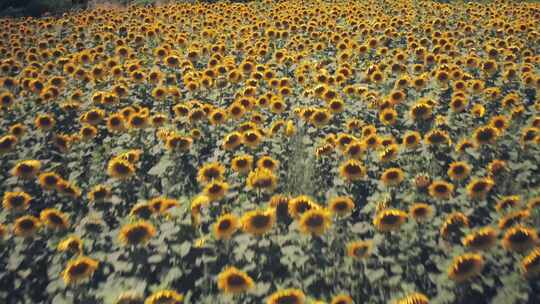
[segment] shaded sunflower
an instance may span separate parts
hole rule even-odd
[[[428,145],[445,145],[450,143],[450,138],[447,132],[443,130],[437,129],[433,129],[425,135],[424,139],[425,141]]]
[[[263,134],[258,130],[249,130],[245,132],[244,132],[242,136],[242,142],[247,146],[252,149],[256,148],[262,141],[263,139]]]
[[[107,119],[106,125],[108,130],[111,132],[120,132],[125,130],[125,126],[126,124],[124,116],[120,114],[111,114]]]
[[[224,198],[229,188],[229,186],[226,182],[222,182],[217,180],[213,180],[207,184],[206,185],[203,190],[204,195],[207,196],[210,201],[218,201]]]
[[[466,215],[460,212],[453,212],[447,216],[440,229],[441,236],[444,240],[448,240],[453,241],[457,239],[460,239],[463,234],[461,230],[463,228],[469,228],[469,220]]]
[[[247,212],[242,216],[241,221],[242,230],[247,233],[249,233],[256,236],[260,236],[270,231],[274,224],[276,219],[274,209],[267,209],[265,210],[255,210]]]
[[[420,223],[429,220],[433,214],[433,207],[425,203],[414,203],[409,209],[409,214],[415,221]]]
[[[383,232],[397,231],[404,224],[408,217],[407,213],[400,210],[394,209],[385,209],[377,213],[373,221],[373,225],[377,228],[378,231]]]
[[[488,194],[495,184],[493,180],[490,178],[475,178],[469,182],[466,187],[467,193],[470,199],[479,200],[484,200]]]
[[[30,179],[35,177],[39,172],[41,168],[41,162],[38,160],[24,160],[26,161],[21,161],[19,162],[12,168],[11,173],[14,176],[26,179]]]
[[[348,182],[351,182],[360,180],[364,178],[367,172],[366,173],[366,168],[364,167],[360,161],[354,159],[350,159],[341,164],[341,165],[339,169],[340,174],[342,178]]]
[[[471,168],[469,164],[463,161],[458,161],[456,162],[452,162],[449,166],[447,173],[450,179],[454,181],[457,181],[465,179],[469,174],[471,170]]]
[[[510,251],[514,251],[519,253],[523,253],[532,248],[538,243],[538,237],[537,233],[535,229],[522,226],[518,225],[507,230],[503,237],[502,242],[503,248]]]
[[[277,186],[277,178],[272,171],[264,168],[257,168],[250,172],[247,178],[246,182],[249,189],[261,190],[269,192],[273,191]]]
[[[535,278],[539,276],[540,274],[540,248],[535,248],[537,249],[532,250],[529,254],[522,259],[521,264],[520,266],[524,276],[527,278]]]
[[[507,214],[499,220],[498,225],[499,229],[505,230],[519,224],[530,217],[530,215],[531,215],[529,210],[518,210],[520,211],[511,212]]]
[[[246,174],[251,171],[253,163],[253,156],[245,154],[243,155],[235,156],[231,161],[231,169],[235,172],[239,173],[240,174]]]
[[[340,294],[342,295],[337,295],[332,298],[331,304],[353,304],[353,301],[351,296],[344,294]]]
[[[99,265],[98,261],[85,256],[81,256],[76,259],[72,260],[71,259],[68,263],[62,274],[63,279],[65,284],[69,285],[73,284],[77,284],[91,277],[97,269]]]
[[[121,229],[119,234],[119,238],[121,242],[125,245],[133,246],[136,245],[145,245],[156,233],[156,229],[151,223],[142,220],[135,223],[129,224],[124,225]]]
[[[379,161],[383,163],[389,162],[394,160],[398,157],[399,151],[399,146],[396,144],[390,144],[389,146],[383,147],[383,148],[379,153]]]
[[[333,214],[339,217],[344,217],[350,215],[355,206],[355,205],[351,197],[341,196],[333,198],[329,201],[328,207],[332,214]]]
[[[253,279],[246,273],[234,267],[228,267],[218,274],[217,278],[218,284],[218,288],[222,291],[227,294],[239,294],[247,292],[255,286]]]
[[[88,199],[92,202],[101,202],[105,200],[110,198],[112,195],[111,189],[108,187],[104,185],[95,185],[88,194]]]
[[[213,231],[216,239],[229,239],[238,229],[240,225],[238,218],[234,215],[229,213],[228,214],[224,214],[219,217],[213,227]]]
[[[279,290],[271,294],[268,298],[266,304],[305,304],[305,299],[306,299],[305,295],[301,290],[295,289],[282,289],[284,290]]]
[[[147,127],[149,124],[149,119],[147,115],[144,114],[146,113],[142,113],[138,112],[140,113],[135,113],[129,116],[127,120],[127,126],[131,129],[141,129]]]
[[[3,198],[2,204],[4,209],[11,211],[19,211],[26,210],[30,205],[31,200],[32,202],[32,197],[28,193],[20,191],[15,192],[5,192]]]
[[[518,195],[513,195],[511,196],[506,196],[502,197],[498,200],[495,208],[497,212],[502,212],[506,210],[511,209],[515,207],[520,204],[522,198]]]
[[[280,194],[276,194],[271,197],[270,200],[269,204],[270,208],[276,209],[275,210],[276,216],[278,220],[284,220],[289,219],[289,209],[288,211],[290,198],[287,196]]]
[[[482,272],[485,263],[483,258],[480,254],[472,253],[466,253],[461,255],[454,258],[452,262],[447,271],[449,278],[457,283],[461,283],[466,281],[478,275]]]
[[[83,250],[83,241],[77,236],[70,236],[59,242],[58,247],[57,246],[58,251],[65,252],[69,252],[67,251],[77,254],[82,254]]]
[[[358,240],[360,241],[355,241],[347,243],[347,256],[352,258],[356,260],[361,260],[366,258],[371,254],[373,247],[373,242],[370,240]]]
[[[82,126],[81,126],[79,134],[83,140],[87,141],[92,139],[96,137],[98,132],[98,130],[95,126],[89,125],[84,125]]]
[[[81,196],[81,190],[76,186],[68,181],[62,179],[57,183],[56,188],[56,189],[60,194],[68,196],[72,198],[77,198]]]
[[[493,144],[499,135],[499,131],[495,128],[490,126],[483,126],[474,130],[473,134],[473,138],[476,144],[478,145],[482,145]]]
[[[429,304],[429,298],[425,295],[421,293],[412,293],[403,298],[401,298],[395,301],[394,304]]]
[[[135,174],[135,167],[129,161],[119,158],[113,158],[109,161],[107,169],[108,175],[114,178],[122,180],[127,179],[131,177]]]
[[[163,290],[155,292],[151,295],[145,300],[144,304],[179,304],[183,302],[184,296],[172,290]]]
[[[428,189],[429,194],[434,198],[443,200],[447,200],[451,198],[454,190],[454,186],[451,184],[445,181],[441,180],[437,180],[432,182]]]
[[[45,190],[51,190],[56,189],[57,183],[63,179],[57,174],[53,172],[45,172],[40,174],[38,178],[40,186]]]
[[[487,170],[490,176],[495,178],[500,177],[503,173],[509,169],[507,163],[503,160],[498,159],[494,159],[488,164],[487,169]]]
[[[14,225],[14,234],[17,236],[28,238],[26,237],[32,237],[39,229],[41,225],[39,219],[35,217],[30,215],[25,215],[27,216],[23,216],[16,219]]]
[[[0,137],[0,154],[3,154],[12,151],[15,147],[16,144],[18,140],[16,139],[18,138],[13,135],[7,135]]]
[[[382,182],[384,186],[388,187],[397,186],[404,180],[405,176],[405,175],[402,169],[398,168],[389,168],[385,170],[381,176],[381,182]]]
[[[46,131],[50,130],[55,127],[56,121],[52,116],[51,116],[47,114],[40,114],[35,118],[34,122],[37,129],[42,131]]]
[[[497,242],[497,234],[496,230],[491,227],[485,227],[480,229],[465,236],[462,241],[462,244],[469,249],[478,251],[487,250],[493,247]]]
[[[131,208],[130,215],[145,219],[147,219],[154,213],[154,209],[150,207],[151,206],[147,203],[139,203],[135,205]]]
[[[412,119],[416,121],[426,120],[430,118],[432,115],[432,108],[429,104],[424,102],[419,102],[421,103],[418,103],[412,107],[411,108],[409,112]]]
[[[41,211],[40,216],[40,220],[50,229],[61,230],[66,230],[69,226],[69,221],[68,216],[64,213],[56,209],[47,208]]]
[[[178,134],[171,134],[165,137],[165,145],[166,149],[170,151],[187,152],[191,148],[193,141],[194,140],[190,137],[186,136],[182,136]]]
[[[465,153],[467,150],[468,149],[473,149],[477,147],[475,143],[469,139],[466,138],[461,140],[456,144],[456,149],[455,147],[456,152],[460,153],[461,154]]]

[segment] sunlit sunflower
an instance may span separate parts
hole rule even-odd
[[[61,241],[58,245],[57,249],[62,252],[69,252],[77,254],[82,254],[83,250],[83,241],[77,236],[69,236]]]
[[[463,161],[458,161],[456,162],[452,162],[449,166],[447,173],[450,179],[454,181],[457,181],[465,179],[469,174],[471,170],[471,168],[469,164]]]
[[[506,250],[513,251],[520,253],[525,252],[533,247],[538,244],[538,235],[535,229],[522,226],[518,225],[507,230],[503,237],[502,241],[502,245]]]
[[[276,194],[271,197],[269,203],[269,207],[275,210],[277,220],[285,220],[290,218],[288,209],[289,207],[289,203],[290,199],[288,196],[280,194]]]
[[[324,126],[328,124],[330,121],[332,117],[331,113],[329,113],[329,111],[325,109],[316,109],[312,114],[309,121],[316,127],[319,128]]]
[[[224,198],[229,188],[229,186],[226,182],[222,182],[217,180],[213,180],[207,184],[206,185],[203,190],[204,195],[208,197],[211,201],[218,201]]]
[[[118,158],[113,158],[109,161],[107,169],[108,175],[114,178],[122,180],[124,179],[128,179],[129,178],[135,174],[135,167],[128,161],[124,159]]]
[[[474,140],[477,145],[482,145],[493,144],[499,135],[499,131],[495,128],[490,126],[483,126],[474,130],[473,137]]]
[[[288,211],[290,216],[296,219],[299,219],[304,212],[314,209],[319,209],[320,207],[308,196],[304,195],[300,195],[291,199],[289,202]]]
[[[227,294],[239,294],[247,292],[255,286],[253,279],[246,273],[234,267],[228,267],[218,274],[217,279],[218,288],[223,292]]]
[[[409,131],[403,136],[402,143],[406,148],[411,149],[415,148],[420,144],[421,140],[421,136],[419,132],[413,131]]]
[[[39,219],[35,217],[30,215],[26,215],[18,218],[15,220],[13,228],[14,230],[14,234],[17,236],[23,237],[28,238],[26,237],[31,237],[38,231],[41,226]]]
[[[3,198],[2,205],[5,210],[15,211],[19,211],[26,210],[30,205],[32,198],[28,193],[20,191],[14,192],[5,192]]]
[[[122,243],[129,246],[144,245],[156,234],[156,229],[151,223],[142,220],[135,223],[129,224],[124,225],[121,229],[119,233],[119,238]]]
[[[453,212],[447,216],[440,229],[440,233],[443,239],[448,240],[453,240],[461,238],[462,234],[461,228],[469,228],[469,220],[465,214],[458,212]]]
[[[204,185],[207,184],[213,180],[222,180],[225,171],[225,167],[221,164],[217,162],[211,162],[213,163],[208,163],[199,168],[197,176],[197,180],[200,184]]]
[[[429,298],[425,295],[421,293],[413,293],[406,296],[395,301],[394,304],[429,304]]]
[[[279,290],[271,294],[267,299],[266,304],[305,304],[306,297],[304,293],[300,290],[296,289],[286,289],[282,290]]]
[[[104,185],[97,185],[92,188],[88,194],[88,199],[92,202],[100,202],[105,200],[111,197],[112,193],[110,188]]]
[[[269,156],[261,156],[257,161],[257,167],[259,168],[263,168],[268,169],[272,171],[276,171],[278,169],[279,165],[279,161]]]
[[[497,212],[503,212],[510,209],[517,207],[520,203],[522,198],[518,195],[513,195],[511,196],[506,196],[502,197],[498,200],[495,208]]]
[[[270,192],[274,190],[277,186],[277,177],[271,170],[264,168],[257,168],[250,172],[247,178],[246,182],[249,189],[257,190],[261,190],[266,192]]]
[[[397,231],[406,221],[408,217],[407,213],[400,210],[394,209],[385,209],[377,213],[373,221],[373,225],[377,228],[378,231],[383,232]]]
[[[353,304],[353,300],[351,296],[345,294],[341,294],[341,295],[334,296],[332,299],[331,304]]]
[[[540,274],[540,248],[535,248],[537,249],[532,250],[529,254],[522,259],[521,264],[520,266],[524,276],[527,278],[535,278],[539,276]]]
[[[474,178],[468,183],[466,187],[467,193],[470,199],[479,200],[484,200],[488,194],[495,185],[494,181],[490,178]]]
[[[452,262],[447,271],[449,278],[457,283],[461,283],[466,281],[478,275],[482,272],[485,263],[483,258],[480,254],[472,253],[466,253],[461,255],[454,258]]]
[[[424,139],[427,144],[430,145],[445,145],[450,143],[450,138],[447,132],[443,130],[439,129],[433,129],[425,135]]]
[[[411,218],[412,218],[417,222],[422,223],[420,222],[425,222],[431,218],[433,214],[433,207],[425,203],[415,203],[409,207],[409,214]]]
[[[253,164],[253,156],[245,154],[243,155],[235,156],[231,161],[231,169],[235,172],[242,174],[246,174],[251,171]]]
[[[454,190],[454,186],[451,184],[445,181],[441,180],[437,180],[432,182],[428,189],[429,194],[434,198],[443,200],[447,200],[451,198]]]
[[[38,160],[24,160],[26,161],[21,161],[16,164],[11,170],[11,174],[20,178],[29,179],[34,178],[39,172],[41,168],[41,162]]]
[[[383,125],[392,125],[396,124],[398,116],[398,115],[397,111],[392,108],[385,108],[387,109],[383,109],[379,114],[379,119]]]
[[[387,168],[383,173],[380,178],[383,185],[387,187],[398,186],[404,180],[405,176],[405,175],[402,169],[398,168]]]
[[[350,159],[341,164],[341,165],[339,169],[340,175],[342,178],[348,182],[351,182],[360,180],[364,178],[366,174],[366,169],[362,164],[360,161],[354,159]]]
[[[145,300],[144,304],[179,304],[183,302],[184,296],[172,290],[161,290],[153,293]]]
[[[352,258],[356,260],[361,260],[367,258],[371,254],[373,247],[373,242],[370,240],[361,240],[357,241],[354,241],[347,244],[347,256]]]
[[[432,107],[428,104],[425,102],[420,102],[413,106],[410,110],[410,115],[413,120],[418,121],[426,120],[432,117]]]
[[[496,115],[498,116],[494,116],[490,119],[489,126],[490,126],[496,129],[500,132],[501,132],[507,129],[509,125],[509,120],[506,116],[500,115]]]
[[[241,221],[242,230],[247,233],[257,236],[263,235],[271,230],[274,224],[276,219],[274,210],[270,209],[265,210],[255,210],[247,212],[242,216]]]
[[[68,215],[56,209],[47,208],[41,211],[40,215],[40,219],[43,224],[50,229],[61,230],[66,230],[69,226],[69,220]]]
[[[355,206],[355,205],[351,197],[344,196],[340,196],[332,199],[330,201],[328,205],[328,209],[329,209],[331,213],[339,217],[344,217],[350,215]]]
[[[222,214],[216,221],[213,227],[214,236],[218,239],[228,239],[239,229],[240,225],[239,219],[235,215],[231,214]]]
[[[55,127],[56,121],[51,115],[45,114],[41,114],[36,117],[34,122],[37,129],[41,131],[46,131],[50,130]]]
[[[325,209],[319,208],[312,208],[301,215],[299,219],[299,225],[300,231],[306,234],[310,234],[319,236],[323,234],[332,224],[332,220],[329,211]]]
[[[92,276],[97,269],[99,265],[98,261],[85,256],[81,256],[76,259],[72,260],[71,259],[68,263],[62,274],[63,279],[66,285],[77,284],[92,277]]]
[[[62,179],[57,183],[56,188],[56,189],[59,193],[72,198],[77,198],[81,196],[81,191],[77,186],[70,182]]]
[[[51,190],[56,189],[57,183],[63,179],[57,174],[53,172],[45,172],[40,174],[38,178],[40,186],[45,190]]]

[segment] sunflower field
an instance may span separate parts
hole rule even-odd
[[[150,6],[101,6],[60,16],[0,19],[0,303],[150,304],[195,303],[331,304],[372,303],[411,304],[442,303],[540,304],[540,3],[507,0],[440,3],[428,0],[263,1],[244,3],[173,2]]]

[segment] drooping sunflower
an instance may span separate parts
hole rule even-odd
[[[285,289],[283,290],[279,290],[271,294],[268,298],[266,304],[305,304],[306,295],[299,289]]]
[[[0,154],[3,154],[12,151],[15,147],[17,143],[17,137],[16,137],[13,135],[7,135],[0,137]]]
[[[99,265],[98,261],[85,256],[81,256],[73,260],[70,260],[67,265],[62,274],[63,279],[66,285],[78,284],[79,283],[90,278],[94,273],[97,269]]]
[[[45,190],[51,190],[56,189],[58,182],[63,179],[57,174],[53,172],[45,172],[40,174],[38,178],[40,186]]]
[[[450,179],[454,181],[459,181],[465,179],[469,174],[471,170],[471,168],[469,164],[463,161],[458,161],[456,162],[452,162],[449,166],[447,173]]]
[[[451,184],[445,181],[441,180],[437,180],[432,182],[428,189],[429,194],[434,198],[443,200],[447,200],[450,199],[454,190],[454,186]]]
[[[512,195],[510,196],[506,196],[502,197],[498,200],[495,208],[497,212],[502,212],[506,210],[511,209],[519,205],[521,201],[521,197],[518,195]]]
[[[479,251],[487,250],[491,248],[496,245],[497,241],[497,234],[496,230],[491,227],[485,227],[480,229],[465,236],[462,241],[462,244],[469,249]]]
[[[433,214],[433,207],[425,203],[414,203],[409,209],[409,214],[415,221],[420,223],[429,220]]]
[[[521,264],[520,266],[524,276],[527,278],[534,278],[538,277],[539,274],[540,276],[540,248],[535,248],[537,249],[532,250],[529,254],[522,259]]]
[[[332,298],[331,304],[353,304],[353,300],[351,296],[344,294],[339,294],[341,295],[337,295]]]
[[[496,140],[499,135],[499,131],[495,128],[490,126],[483,126],[474,130],[473,137],[474,140],[476,144],[480,146],[481,145],[493,144]]]
[[[276,220],[275,213],[274,209],[268,209],[266,210],[254,210],[247,212],[242,216],[241,221],[242,230],[247,233],[257,236],[261,236],[271,230]]]
[[[370,240],[361,240],[357,241],[354,241],[347,244],[347,256],[352,258],[356,260],[361,260],[366,258],[371,254],[373,246],[373,242]]]
[[[395,304],[429,304],[429,298],[425,295],[424,294],[415,292],[406,296],[395,301]]]
[[[348,182],[351,182],[360,180],[364,178],[367,172],[366,173],[366,168],[364,167],[360,161],[354,159],[350,159],[342,163],[342,164],[339,169],[340,174],[342,178]]]
[[[246,174],[250,172],[252,168],[253,162],[253,156],[246,154],[242,155],[236,156],[231,160],[231,169],[235,172],[239,173],[240,174]]]
[[[495,159],[488,164],[487,169],[487,170],[489,174],[492,178],[497,178],[504,174],[504,172],[508,171],[508,166],[505,160]]]
[[[218,201],[224,198],[229,188],[229,185],[225,182],[220,181],[216,180],[213,180],[207,184],[206,185],[203,190],[204,195],[207,196],[210,201]]]
[[[21,211],[27,209],[30,205],[31,200],[32,202],[32,197],[28,193],[21,191],[14,192],[5,192],[3,198],[2,204],[4,209],[12,211]]]
[[[107,169],[109,176],[122,180],[127,179],[134,175],[135,173],[135,167],[128,161],[124,159],[114,157],[116,158],[113,158],[109,161]]]
[[[49,229],[60,230],[66,230],[69,226],[69,220],[68,215],[56,209],[47,208],[41,211],[40,215],[40,219]]]
[[[334,198],[329,201],[328,207],[331,213],[339,217],[343,217],[347,216],[351,213],[355,206],[355,205],[351,197],[344,196],[340,196]]]
[[[133,246],[136,245],[145,245],[156,233],[156,228],[150,223],[146,221],[142,220],[135,223],[129,224],[124,225],[121,229],[119,234],[119,238],[121,242],[125,245]]]
[[[229,214],[224,214],[219,217],[213,227],[214,236],[218,239],[229,239],[238,229],[240,225],[239,219],[235,215],[228,213]]]
[[[444,240],[448,240],[453,241],[457,239],[460,239],[463,233],[460,229],[469,227],[469,220],[466,215],[460,212],[453,212],[447,216],[440,229],[441,236]]]
[[[218,284],[218,288],[222,291],[227,294],[239,294],[247,292],[255,286],[253,279],[246,273],[234,267],[228,267],[222,271],[217,277]]]
[[[188,136],[182,136],[178,134],[173,133],[165,137],[165,145],[166,149],[170,151],[185,152],[189,151],[191,147],[194,139]]]
[[[267,192],[272,192],[277,186],[277,177],[271,170],[264,168],[257,168],[250,172],[247,178],[246,182],[249,189],[260,190]]]
[[[481,273],[483,269],[485,264],[484,259],[480,254],[472,253],[466,253],[461,255],[454,258],[452,262],[447,271],[449,278],[457,283],[461,283],[473,278]]]
[[[171,290],[163,290],[155,292],[151,295],[145,300],[144,304],[179,304],[183,302],[184,296],[175,291]]]
[[[199,168],[197,176],[197,180],[201,185],[205,185],[209,183],[213,180],[217,180],[219,181],[223,179],[223,176],[225,171],[225,167],[221,164],[217,162],[213,162],[205,164],[203,166]]]
[[[88,194],[88,199],[92,202],[101,202],[111,197],[112,193],[110,188],[104,185],[95,185]]]
[[[475,178],[469,182],[466,187],[467,193],[470,199],[479,200],[484,200],[495,184],[491,178]]]
[[[533,247],[538,244],[538,235],[535,229],[522,226],[518,225],[507,230],[503,237],[502,242],[503,247],[507,250],[516,252],[521,253],[525,252]]]
[[[56,189],[59,193],[72,198],[77,198],[81,196],[81,191],[77,186],[70,182],[62,179],[57,183],[56,188]]]
[[[31,237],[38,231],[41,226],[39,219],[35,217],[30,215],[25,215],[27,216],[22,216],[16,219],[14,225],[14,234],[17,236],[23,237],[28,238],[26,237]]]
[[[58,245],[57,249],[62,252],[70,252],[78,254],[82,254],[83,250],[83,241],[77,236],[69,236],[61,241]]]
[[[332,220],[329,211],[325,209],[321,208],[314,208],[305,212],[300,216],[299,221],[299,225],[300,231],[304,233],[318,236],[323,234],[332,224]]]
[[[420,102],[411,107],[411,108],[409,112],[412,119],[416,121],[420,121],[429,119],[432,115],[432,108],[428,103],[424,102]]]
[[[377,228],[378,231],[383,232],[388,232],[395,231],[399,230],[402,225],[404,224],[408,217],[408,215],[406,212],[396,209],[385,209],[377,213],[373,221],[373,225]]]
[[[138,203],[133,206],[130,212],[130,215],[144,219],[148,219],[154,212],[153,208],[150,207],[148,203]]]
[[[433,129],[425,135],[424,139],[427,144],[430,145],[446,145],[450,143],[450,138],[448,134],[449,133],[444,130],[438,129]]]
[[[405,175],[402,169],[398,168],[389,168],[385,170],[381,176],[381,182],[382,182],[384,186],[389,187],[398,186],[404,180],[405,176]]]
[[[39,172],[41,168],[41,162],[38,160],[24,160],[26,161],[21,161],[19,162],[12,168],[11,173],[12,175],[20,178],[29,179],[34,178]]]
[[[319,128],[324,126],[328,124],[330,121],[332,117],[331,113],[329,113],[329,111],[325,109],[315,109],[311,116],[309,120],[315,127]]]

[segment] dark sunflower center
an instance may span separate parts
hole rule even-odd
[[[33,171],[33,167],[30,166],[26,164],[22,164],[19,166],[19,170],[23,173],[31,173]]]
[[[77,276],[85,274],[88,269],[89,269],[89,265],[85,263],[79,263],[74,265],[69,268],[69,272],[71,276]]]
[[[531,238],[529,234],[523,231],[516,231],[516,232],[512,234],[509,236],[509,240],[513,243],[525,243],[531,240]]]
[[[266,215],[256,215],[258,216],[254,216],[251,220],[251,224],[256,228],[264,228],[268,226],[270,222],[270,217]]]
[[[218,226],[219,231],[220,230],[225,230],[229,229],[232,225],[231,221],[229,220],[221,220]]]
[[[297,296],[291,295],[280,296],[276,301],[276,304],[297,304],[299,303],[299,299]]]
[[[139,243],[143,240],[148,236],[148,232],[146,228],[142,227],[134,227],[127,232],[127,238],[130,243]]]
[[[56,225],[60,225],[63,224],[63,219],[58,214],[52,213],[48,215],[48,220],[52,222],[52,223]]]
[[[454,166],[453,168],[453,172],[456,174],[463,174],[465,171],[465,167],[463,166]]]
[[[359,166],[353,165],[348,165],[345,169],[348,174],[360,174],[361,172],[361,168]]]
[[[35,228],[35,224],[34,221],[30,220],[31,219],[27,219],[20,222],[19,223],[19,228],[22,230],[27,231],[31,230]]]
[[[318,215],[313,215],[307,219],[306,224],[309,227],[314,227],[314,228],[322,226],[324,223],[324,219],[322,216]]]
[[[243,159],[239,159],[236,161],[236,165],[241,168],[247,166],[247,160]]]
[[[475,262],[474,260],[466,259],[468,260],[463,260],[457,265],[456,269],[456,273],[461,274],[465,274],[472,271],[475,267]]]
[[[116,171],[120,174],[128,174],[130,172],[129,167],[124,164],[120,163],[117,163],[115,167],[115,171]]]
[[[414,209],[413,213],[415,217],[422,217],[426,216],[428,212],[427,208],[423,207],[418,207]]]
[[[439,185],[435,186],[435,192],[442,194],[444,194],[448,192],[448,189],[446,185]]]
[[[390,180],[397,180],[399,177],[399,173],[396,171],[391,171],[387,173],[387,179]]]
[[[11,198],[10,202],[14,207],[18,207],[24,204],[25,200],[23,196],[15,196]]]
[[[487,188],[487,184],[483,182],[478,182],[473,185],[472,190],[474,192],[484,192]]]
[[[241,286],[246,285],[246,281],[245,278],[239,275],[230,275],[227,279],[227,281],[228,285],[235,286]]]
[[[388,214],[383,217],[381,221],[384,224],[389,225],[393,225],[399,223],[400,219],[400,217],[396,215],[390,214]]]

